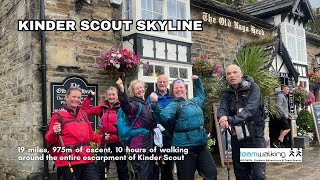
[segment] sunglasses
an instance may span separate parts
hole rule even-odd
[[[186,85],[183,79],[178,79],[174,81],[173,84],[180,83],[182,83],[185,87]]]

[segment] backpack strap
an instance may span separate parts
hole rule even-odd
[[[138,112],[135,117],[134,121],[131,123],[131,129],[133,126],[136,122],[142,111],[142,105],[139,101],[139,107]]]
[[[177,109],[175,118],[176,120],[176,122],[181,114],[182,110],[182,106],[181,102],[177,102],[178,109],[177,107]]]
[[[56,113],[56,117],[57,117],[59,122],[61,126],[61,135],[64,135],[62,134],[63,130],[62,132],[64,124],[63,121],[63,117],[58,113]]]
[[[91,124],[89,120],[87,114],[86,116],[85,112],[80,109],[81,115],[82,113],[82,117],[89,125],[90,127],[91,125]]]
[[[102,108],[102,114],[100,116],[100,122],[99,127],[103,127],[103,123],[102,118],[104,114],[105,113],[107,108],[104,106]]]

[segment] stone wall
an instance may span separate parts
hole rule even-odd
[[[1,101],[0,118],[0,129],[1,133],[0,140],[0,179],[26,179],[27,175],[33,172],[39,172],[43,171],[43,161],[19,161],[17,156],[39,156],[41,153],[27,153],[26,150],[22,153],[18,153],[18,147],[25,147],[26,149],[38,147],[42,148],[43,144],[42,139],[43,135],[39,129],[42,127],[42,119],[41,110],[42,106],[41,93],[41,77],[37,65],[41,63],[40,48],[40,40],[38,32],[17,32],[17,19],[39,19],[39,13],[40,9],[38,1],[19,1],[5,0],[0,3],[0,97]],[[116,81],[97,68],[96,60],[102,52],[109,50],[114,45],[119,44],[118,38],[116,38],[113,31],[81,31],[71,32],[47,31],[46,36],[47,70],[47,97],[48,120],[51,115],[50,82],[60,82],[67,77],[75,75],[84,77],[89,83],[99,84],[99,103],[104,99],[104,92],[107,87]],[[47,0],[45,3],[45,11],[46,19],[59,20],[75,20],[78,25],[82,19],[93,20],[93,19],[102,20],[118,19],[121,15],[120,9],[112,9],[108,0],[101,0],[93,1],[92,5],[85,4],[79,13],[75,13],[75,0]]]
[[[316,57],[315,56],[319,54],[320,54],[320,44],[319,42],[311,41],[311,40],[307,38],[307,44],[306,42],[307,50],[307,57],[308,67],[308,71],[311,72],[315,69],[312,68],[319,67],[320,67],[320,65],[318,65],[316,61]],[[320,41],[320,36],[317,36],[318,38]],[[316,38],[316,35],[314,35],[315,36]]]
[[[200,55],[209,55],[217,61],[223,62],[223,61],[231,63],[233,59],[238,46],[241,42],[244,43],[253,41],[270,36],[273,30],[264,29],[264,36],[254,35],[249,32],[243,32],[238,30],[233,27],[235,26],[230,27],[222,26],[218,23],[214,24],[210,24],[209,22],[204,22],[203,31],[192,32],[192,42],[193,40],[192,49],[192,59],[199,58]],[[221,15],[213,11],[206,10],[194,7],[191,7],[191,19],[202,19],[202,12],[206,12],[217,18],[222,17],[229,18],[233,24],[233,21],[237,21],[241,24],[246,26],[255,25],[250,23],[246,23],[238,19],[224,15]]]
[[[25,178],[30,171],[38,171],[41,167],[40,161],[18,161],[18,155],[27,155],[27,153],[18,153],[18,146],[29,148],[42,145],[42,136],[39,130],[41,126],[41,108],[40,91],[37,66],[39,53],[38,45],[34,44],[37,39],[37,32],[17,32],[17,19],[29,18],[28,19],[38,18],[34,15],[39,12],[37,2],[26,1],[26,4],[22,1],[3,0],[0,4],[0,94],[0,122],[1,126],[0,129],[1,133],[0,140],[0,179],[16,179]]]

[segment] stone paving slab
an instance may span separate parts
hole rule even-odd
[[[299,163],[298,162],[292,163],[267,163],[266,168],[267,179],[270,180],[320,180],[320,147],[311,147],[303,150],[303,162]],[[219,164],[221,162],[216,162],[219,166],[217,167],[218,173],[218,180],[228,180],[227,175],[227,170]],[[117,178],[115,163],[112,161],[109,173],[109,177],[108,179],[112,180],[116,180]],[[230,180],[235,180],[234,171],[233,173],[233,168],[231,165],[230,176]],[[195,180],[203,180],[198,174],[197,171],[195,175]],[[177,179],[176,174],[175,175],[175,179]]]

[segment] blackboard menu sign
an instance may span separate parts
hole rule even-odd
[[[228,154],[228,160],[231,164],[232,162],[232,153],[231,140],[231,136],[228,131],[227,131],[219,125],[217,117],[217,112],[219,108],[219,105],[216,104],[213,106],[214,118],[216,128],[218,145],[219,147],[219,151],[221,163],[222,166],[224,167],[227,162],[227,158],[226,154]],[[228,142],[228,153],[226,153],[226,139]],[[227,140],[226,138],[226,134],[224,133],[227,133]]]
[[[77,87],[82,89],[82,93],[81,102],[86,98],[88,94],[92,91],[96,92],[96,97],[95,95],[91,101],[90,107],[91,106],[96,106],[97,104],[98,90],[98,85],[96,84],[88,84],[86,80],[84,78],[77,76],[74,76],[67,78],[61,83],[51,83],[51,112],[55,111],[56,110],[62,109],[64,104],[66,104],[65,99],[65,95],[67,91],[70,87]],[[93,130],[95,131],[98,124],[98,120],[96,116],[90,116],[89,119],[92,125]]]
[[[311,110],[314,121],[315,128],[317,136],[319,147],[320,145],[320,138],[319,134],[320,126],[320,102],[314,102],[316,103],[312,103],[311,106]]]

